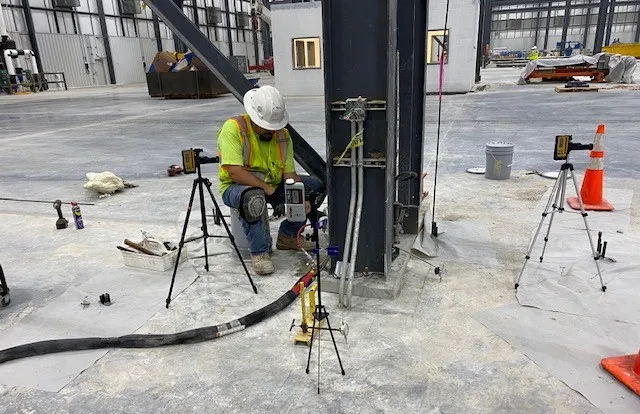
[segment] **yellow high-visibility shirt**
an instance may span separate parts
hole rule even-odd
[[[244,140],[238,118],[233,118],[226,121],[218,133],[217,144],[220,159],[219,178],[220,183],[219,190],[222,195],[233,182],[224,166],[243,166],[248,170],[256,173],[265,182],[275,187],[281,183],[283,173],[290,173],[295,172],[295,168],[292,143],[290,135],[286,128],[282,130],[283,136],[277,131],[269,142],[262,141],[253,129],[248,114],[243,114],[242,118],[244,119],[250,147],[247,153],[249,160],[245,160]],[[283,144],[286,144],[286,154],[281,154]],[[279,142],[279,135],[284,137],[285,142]]]

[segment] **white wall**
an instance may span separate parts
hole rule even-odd
[[[479,17],[479,0],[457,0],[450,3],[448,27],[449,31],[449,51],[448,62],[445,66],[443,91],[449,93],[465,93],[470,91],[475,83],[476,57],[476,51]],[[446,0],[430,0],[429,5],[429,30],[443,30],[445,21]],[[439,76],[439,64],[429,64],[426,71],[426,89],[428,93],[438,92]]]
[[[308,3],[272,4],[271,8],[273,48],[274,52],[274,63],[276,87],[284,96],[324,96],[324,75],[323,68],[315,69],[293,69],[293,56],[292,39],[307,37],[320,37],[320,61],[323,62],[322,37],[322,15],[321,2],[312,2]]]

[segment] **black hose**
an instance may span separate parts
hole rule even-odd
[[[172,345],[189,344],[212,340],[239,331],[256,324],[280,312],[294,302],[300,292],[299,282],[304,282],[306,286],[310,285],[315,272],[312,270],[299,279],[293,287],[278,299],[260,309],[240,318],[224,324],[199,328],[172,334],[136,334],[107,338],[85,338],[65,339],[41,341],[17,346],[0,351],[0,363],[35,356],[62,352],[86,350],[109,348],[151,348]]]

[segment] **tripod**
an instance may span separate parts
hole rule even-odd
[[[606,286],[604,285],[599,264],[600,255],[595,250],[587,219],[588,214],[585,211],[582,199],[575,176],[573,164],[569,163],[567,154],[566,162],[561,166],[560,172],[555,183],[539,224],[525,257],[525,261],[515,282],[515,289],[518,289],[520,281],[533,249],[544,223],[545,219],[550,216],[540,260],[541,263],[544,257],[555,214],[565,212],[566,187],[569,171],[571,172],[571,176],[577,196],[580,207],[580,213],[583,218],[589,242],[597,270],[602,291],[606,291]],[[568,213],[574,213],[569,210]]]
[[[219,157],[208,158],[201,157],[196,152],[195,164],[198,177],[194,180],[181,237],[178,250],[176,262],[174,266],[172,278],[168,295],[166,299],[166,308],[170,306],[171,297],[180,260],[181,251],[185,243],[191,242],[196,240],[203,239],[204,246],[205,270],[209,272],[209,267],[207,241],[208,237],[223,237],[229,239],[239,259],[253,289],[254,293],[258,293],[255,285],[237,246],[234,238],[216,200],[211,188],[212,184],[208,178],[202,177],[201,170],[201,164],[208,163],[219,163]],[[227,232],[227,236],[210,235],[208,232],[205,209],[203,184],[206,187],[215,208],[215,220],[219,219]],[[187,230],[193,203],[196,191],[198,190],[200,205],[200,209],[202,224],[202,235],[185,240]]]
[[[306,373],[309,374],[310,370],[309,368],[313,346],[313,342],[317,329],[318,345],[318,386],[317,391],[320,395],[320,334],[322,330],[328,330],[330,334],[335,351],[343,377],[345,373],[334,336],[333,331],[338,329],[331,328],[329,317],[326,307],[322,303],[321,292],[321,272],[319,236],[317,194],[311,192],[310,197],[311,211],[309,215],[310,221],[313,228],[313,237],[315,241],[316,268],[317,290],[318,300],[313,315],[314,316],[310,342],[306,369]],[[321,328],[320,323],[326,319],[327,328]]]

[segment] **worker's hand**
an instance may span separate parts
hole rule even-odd
[[[279,218],[284,216],[286,211],[285,206],[284,204],[273,205],[273,217],[275,218]]]
[[[276,189],[270,185],[266,184],[263,187],[263,189],[266,195],[269,196],[273,195],[275,193]]]

